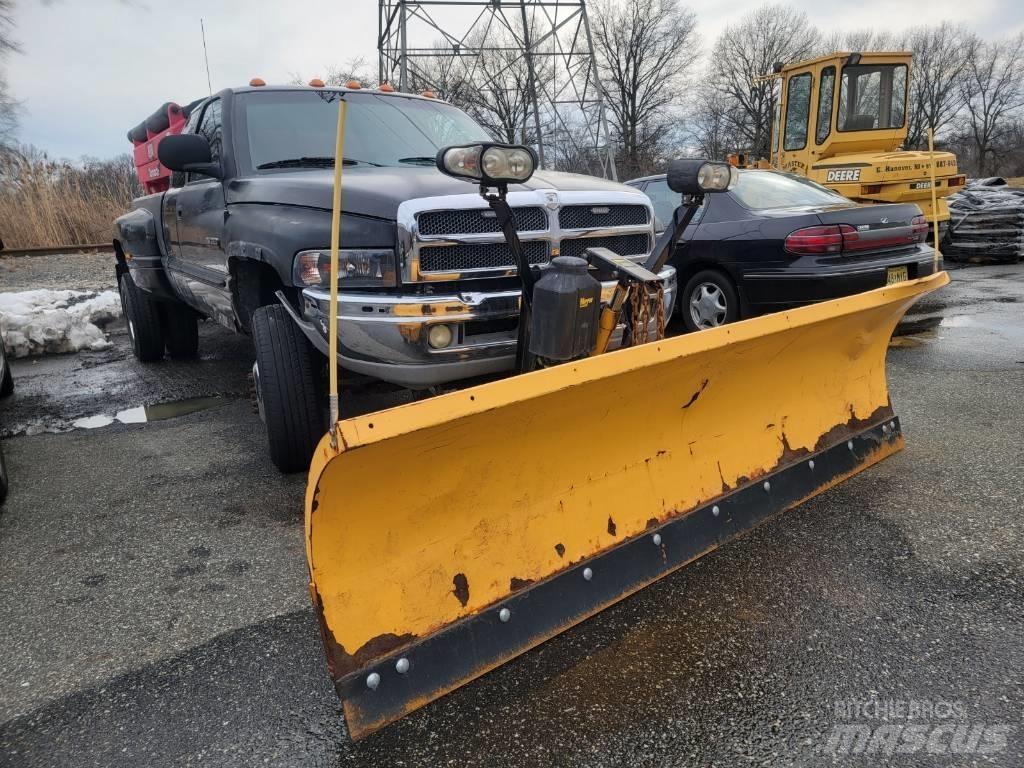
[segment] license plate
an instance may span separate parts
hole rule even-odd
[[[887,274],[886,285],[892,285],[898,283],[909,281],[908,266],[900,266],[887,268]]]
[[[920,182],[915,182],[910,184],[910,188],[913,190],[924,190],[931,189],[932,185],[931,181],[922,181]]]

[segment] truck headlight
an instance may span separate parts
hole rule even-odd
[[[393,249],[340,249],[339,253],[338,270],[338,284],[340,288],[377,287],[393,287],[397,285],[396,261]],[[330,287],[330,249],[319,249],[299,252],[294,260],[293,277],[296,285]]]

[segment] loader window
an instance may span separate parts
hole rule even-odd
[[[810,73],[804,73],[791,78],[788,85],[784,142],[783,146],[786,151],[801,150],[806,146],[808,127],[812,78]]]
[[[858,65],[844,67],[842,72],[837,124],[840,132],[903,128],[905,122],[905,108],[907,93],[907,67],[903,65]]]
[[[831,132],[831,121],[833,108],[835,77],[835,67],[829,66],[822,70],[819,86],[818,107],[816,126],[816,143],[821,145]]]

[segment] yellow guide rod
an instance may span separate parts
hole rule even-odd
[[[346,100],[340,99],[336,136],[333,190],[330,262],[329,351],[329,414],[331,444],[333,448],[337,448],[337,434],[336,427],[339,415],[337,355],[338,333],[338,312],[337,308],[338,290],[340,223],[342,192],[342,169],[343,165],[346,109]]]
[[[935,168],[934,145],[934,137],[933,128],[928,128],[928,137],[930,160],[931,194],[931,199],[933,219],[934,259],[937,263],[940,257],[939,244],[939,233]]]

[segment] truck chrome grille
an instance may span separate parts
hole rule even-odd
[[[604,247],[622,256],[631,256],[646,255],[650,248],[650,237],[646,234],[629,234],[598,237],[586,237],[562,241],[560,253],[564,256],[584,257],[586,248],[599,247]]]
[[[515,266],[511,251],[507,244],[502,243],[463,243],[452,245],[425,247],[420,250],[420,269],[424,272],[460,272],[470,270],[509,269]],[[523,250],[530,264],[543,264],[549,260],[548,243],[544,241],[527,241],[522,243]]]
[[[593,229],[610,227],[639,226],[649,224],[648,209],[642,205],[623,205],[572,205],[563,207],[559,212],[559,224],[564,229]]]
[[[472,209],[422,212],[418,217],[418,225],[420,234],[428,236],[497,233],[501,231],[496,218],[490,208]],[[548,226],[547,215],[542,207],[518,207],[513,209],[513,215],[518,232],[525,232],[546,230]]]

